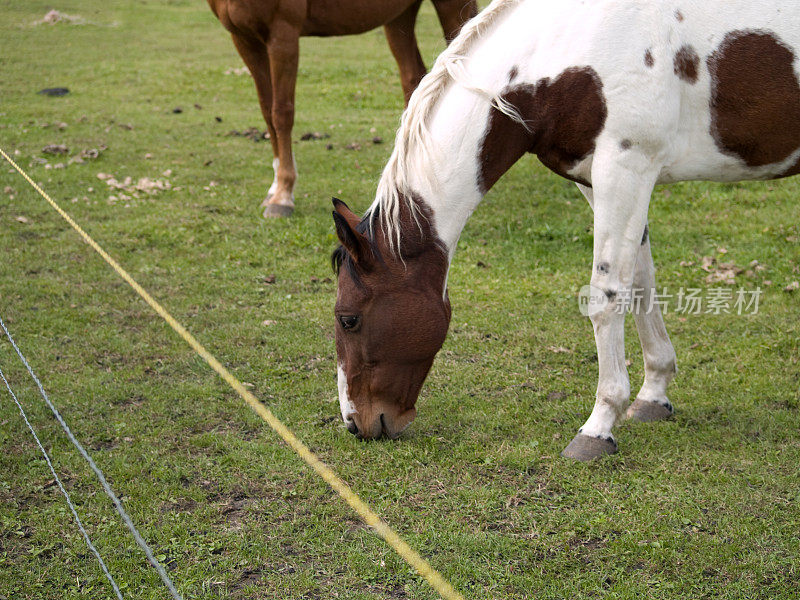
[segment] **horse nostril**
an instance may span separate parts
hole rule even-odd
[[[359,433],[358,432],[358,428],[354,421],[350,421],[346,422],[347,429],[350,433],[355,434]]]

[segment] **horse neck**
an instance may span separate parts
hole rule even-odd
[[[429,137],[412,143],[398,144],[379,184],[378,195],[373,208],[378,204],[388,217],[393,206],[417,206],[422,214],[421,218],[430,222],[433,234],[439,239],[451,259],[462,231],[469,217],[483,198],[479,177],[477,158],[483,133],[481,127],[470,122],[468,115],[474,112],[488,112],[488,103],[475,98],[461,98],[457,109],[448,101],[440,103],[427,124]],[[391,219],[396,225],[401,237],[410,236],[418,225],[417,220]],[[459,114],[467,118],[459,119],[453,117]],[[404,149],[404,156],[396,155]]]
[[[511,54],[503,40],[492,39],[492,30],[498,30],[517,7],[525,3],[507,0],[508,9],[502,9],[504,2],[498,2],[496,23],[486,16],[488,9],[475,19],[489,22],[467,25],[462,33],[440,57],[431,72],[421,82],[404,114],[396,139],[394,151],[383,173],[373,209],[378,205],[386,216],[402,196],[418,199],[430,209],[436,233],[452,257],[464,226],[488,189],[527,149],[504,150],[498,158],[488,157],[493,162],[490,181],[486,179],[487,158],[482,152],[493,104],[505,104],[498,98],[509,85],[509,73],[514,73],[523,57],[531,51],[521,44]],[[459,45],[459,40],[464,37],[469,38],[473,27],[478,32],[475,40]]]
[[[522,82],[521,67],[529,63],[534,52],[539,53],[544,49],[530,33],[531,15],[543,10],[568,11],[559,4],[541,0],[497,0],[470,24],[439,58],[433,69],[422,81],[412,97],[397,134],[395,148],[379,184],[377,197],[372,210],[379,206],[391,233],[393,220],[386,215],[396,214],[399,198],[416,198],[429,208],[436,233],[451,258],[465,224],[487,191],[531,146],[538,134],[516,122],[525,118],[503,98],[511,86]],[[550,73],[539,74],[526,65],[526,81],[537,81]],[[509,115],[509,123],[497,129],[495,113]],[[509,46],[508,40],[513,38],[520,42]],[[579,0],[564,0],[564,4],[574,4]],[[494,146],[486,145],[490,133]]]

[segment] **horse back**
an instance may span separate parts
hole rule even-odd
[[[628,55],[623,59],[600,48],[617,48],[617,42],[604,42],[600,31],[588,46],[596,49],[595,58],[585,56],[594,65],[603,87],[608,113],[605,135],[608,142],[643,145],[664,165],[659,180],[665,182],[688,179],[734,180],[776,178],[800,173],[800,82],[797,56],[800,49],[800,4],[795,2],[750,2],[742,0],[722,2],[686,3],[672,0],[655,4],[641,19],[652,25],[628,35]],[[611,24],[609,35],[619,36],[625,24],[620,18],[617,26]]]

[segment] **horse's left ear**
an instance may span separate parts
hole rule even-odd
[[[337,198],[332,198],[332,202],[334,207],[335,212],[342,216],[346,220],[350,227],[354,230],[361,220],[344,202]]]
[[[348,252],[356,263],[366,264],[371,254],[371,250],[369,242],[366,237],[355,228],[361,220],[350,210],[345,203],[335,198],[334,197],[333,202],[335,210],[332,213],[336,228],[337,235],[342,245]]]

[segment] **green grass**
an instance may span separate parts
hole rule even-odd
[[[335,289],[327,258],[335,245],[329,200],[335,194],[360,211],[369,205],[403,105],[396,70],[380,31],[353,38],[303,40],[294,140],[299,172],[296,215],[289,221],[263,222],[258,205],[271,181],[269,145],[225,134],[262,124],[250,79],[224,73],[242,65],[224,31],[201,1],[62,0],[57,9],[87,19],[87,25],[30,25],[54,6],[43,1],[0,2],[0,142],[87,230],[464,594],[471,598],[794,598],[800,581],[800,337],[798,296],[782,289],[800,277],[798,180],[724,185],[689,183],[656,190],[650,220],[660,286],[708,288],[698,261],[724,247],[726,260],[744,266],[757,259],[767,270],[737,276],[737,286],[765,289],[757,316],[666,315],[681,369],[671,388],[675,420],[652,425],[623,424],[618,431],[621,453],[590,465],[567,462],[557,455],[589,413],[596,381],[596,359],[590,324],[578,314],[575,295],[589,277],[592,215],[576,189],[527,156],[502,179],[466,227],[449,281],[454,313],[451,331],[419,401],[420,416],[399,442],[361,443],[341,427],[336,397],[332,313]],[[0,193],[0,312],[77,436],[86,444],[186,598],[435,598],[435,594],[318,479],[119,279],[26,184],[2,165]],[[111,594],[12,401],[2,392],[0,417],[0,596],[14,599],[109,598]],[[104,558],[129,598],[164,599],[167,594],[118,519],[92,474],[60,432],[8,344],[0,341],[0,364],[26,407]],[[170,191],[114,203],[99,173],[170,180]],[[443,46],[432,9],[426,4],[419,31],[428,65]],[[634,387],[642,380],[642,360],[631,322],[626,337]],[[107,147],[94,161],[47,169],[85,149]],[[35,92],[55,85],[70,87],[69,96],[51,99]],[[67,158],[41,154],[46,144],[67,144]],[[309,130],[332,134],[327,140],[298,141]]]

